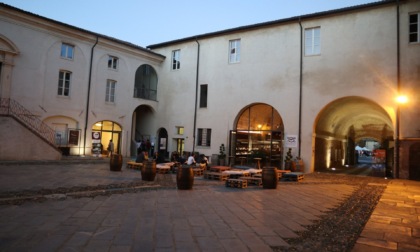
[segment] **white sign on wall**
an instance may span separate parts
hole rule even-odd
[[[285,147],[291,147],[289,148],[297,147],[298,137],[297,135],[285,135]]]

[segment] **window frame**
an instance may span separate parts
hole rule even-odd
[[[416,13],[410,13],[408,17],[408,25],[409,23],[408,32],[408,40],[410,44],[413,44],[420,43],[420,12]],[[412,22],[411,19],[412,16],[416,16],[416,22]],[[415,26],[415,31],[411,31],[412,26]],[[414,40],[412,40],[412,36],[414,35],[415,36]]]
[[[183,135],[184,134],[184,130],[185,130],[184,126],[176,126],[176,134],[179,135]]]
[[[115,56],[109,55],[108,60],[108,69],[114,70],[118,70],[119,62],[119,58]]]
[[[305,56],[308,56],[321,55],[321,28],[322,27],[319,26],[315,27],[305,28],[304,33],[305,37],[305,41],[304,50]],[[308,32],[311,32],[310,37],[308,37]],[[316,31],[319,31],[317,37]]]
[[[171,70],[174,70],[175,71],[180,69],[180,63],[181,65],[180,58],[180,49],[176,49],[178,50],[174,50],[172,51],[171,64]]]
[[[74,60],[75,48],[75,46],[71,44],[62,42],[60,52],[60,57],[64,59],[70,60]],[[70,49],[72,50],[69,50]]]
[[[72,72],[65,70],[60,70],[59,73],[58,84],[57,95],[60,96],[64,97],[68,97],[70,96],[70,92],[71,82]],[[67,95],[66,93],[67,90]],[[66,78],[67,77],[69,78]]]
[[[229,40],[229,54],[228,58],[229,64],[233,64],[238,63],[240,62],[241,48],[241,39],[232,39],[234,40]]]
[[[107,79],[106,88],[105,98],[105,102],[110,103],[115,103],[115,93],[117,81],[111,79]]]
[[[202,108],[207,108],[208,94],[208,84],[201,84],[200,87],[200,98],[199,107]]]
[[[197,140],[196,145],[202,147],[211,147],[211,128],[198,128],[197,131]]]

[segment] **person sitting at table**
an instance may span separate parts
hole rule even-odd
[[[203,154],[201,154],[200,157],[200,162],[201,164],[205,164],[206,165],[206,169],[209,169],[209,165],[208,158]]]
[[[143,162],[145,159],[145,155],[143,150],[140,150],[138,153],[137,158],[136,156],[136,161],[134,162],[139,163],[143,163]]]
[[[195,159],[195,155],[192,151],[191,155],[190,155],[185,163],[185,164],[190,165],[195,165],[196,163]]]

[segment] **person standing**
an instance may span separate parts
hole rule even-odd
[[[114,144],[112,140],[113,139],[110,139],[107,150],[108,150],[108,156],[111,156],[113,154],[114,150]]]

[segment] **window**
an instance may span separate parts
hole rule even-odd
[[[208,92],[207,91],[208,89],[208,85],[207,84],[203,84],[201,85],[200,86],[200,108],[206,108],[207,106],[207,96]]]
[[[70,85],[71,79],[71,72],[65,71],[61,71],[59,72],[58,91],[58,95],[61,96],[69,96]]]
[[[209,146],[210,148],[211,130],[212,129],[198,129],[198,135],[197,142],[197,146]]]
[[[180,50],[176,50],[172,51],[172,70],[175,70],[180,69]]]
[[[114,103],[115,101],[115,91],[116,81],[112,80],[107,80],[106,91],[106,96],[105,101],[108,102]]]
[[[177,134],[179,135],[183,135],[184,133],[184,127],[180,126],[175,127],[177,128]]]
[[[229,63],[235,63],[240,62],[240,39],[236,39],[238,40],[233,40],[229,41]]]
[[[139,67],[136,72],[135,76],[134,97],[139,98],[151,100],[157,101],[157,86],[158,80],[156,72],[152,66],[145,64]]]
[[[320,27],[315,27],[317,28],[313,28],[305,29],[305,54],[306,56],[311,55],[319,55],[320,53]]]
[[[419,23],[420,17],[420,13],[415,13],[417,14],[411,14],[409,17],[409,42],[412,43],[419,43],[420,41],[420,27]]]
[[[109,56],[108,61],[108,68],[111,69],[117,70],[118,66],[118,58],[113,56]]]
[[[69,44],[63,43],[62,42],[61,49],[61,57],[67,59],[73,59],[74,57],[74,46]]]

